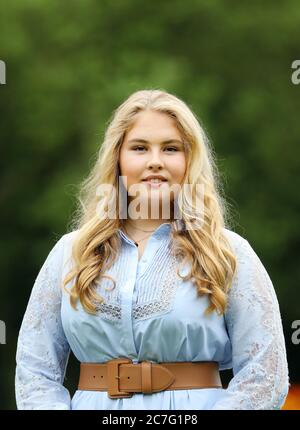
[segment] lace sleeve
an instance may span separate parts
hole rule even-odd
[[[225,319],[232,346],[233,377],[226,390],[224,397],[217,401],[212,409],[242,409],[253,410],[280,409],[283,405],[289,389],[289,381],[285,342],[284,338],[280,311],[276,295],[270,278],[262,263],[248,242],[243,237],[236,252],[237,258],[237,271],[229,295],[228,307],[225,315]]]
[[[67,389],[62,385],[64,378],[70,351],[62,326],[60,313],[61,309],[61,291],[60,286],[63,263],[63,251],[64,235],[53,247],[36,278],[21,326],[18,339],[16,359],[15,388],[17,405],[17,409],[61,409],[70,410],[70,395]]]

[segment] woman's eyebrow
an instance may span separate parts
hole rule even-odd
[[[150,143],[150,142],[144,139],[140,138],[129,139],[128,143],[137,142],[142,143],[146,143],[144,144]],[[178,143],[183,144],[183,142],[181,140],[177,139],[170,139],[160,142],[163,144],[174,143]]]

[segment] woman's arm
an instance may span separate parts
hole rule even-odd
[[[225,317],[227,327],[232,346],[233,377],[229,384],[224,397],[217,402],[212,409],[246,409],[250,410],[265,409],[280,409],[283,405],[289,389],[289,381],[285,342],[283,332],[280,311],[276,295],[270,278],[262,263],[246,239],[241,240],[236,251],[238,263],[237,270],[229,296],[228,306]]]
[[[70,349],[61,324],[61,290],[60,286],[62,274],[64,244],[65,234],[55,245],[50,252],[35,281],[19,333],[16,358],[15,390],[18,409],[70,409],[70,395],[67,389],[63,386],[63,382],[70,351]]]

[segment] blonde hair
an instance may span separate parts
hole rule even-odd
[[[97,187],[101,184],[112,184],[117,191],[116,200],[116,213],[120,214],[118,189],[119,173],[119,151],[126,133],[133,125],[138,112],[150,110],[171,115],[185,142],[187,166],[184,182],[192,185],[192,200],[183,190],[180,198],[182,218],[181,224],[184,228],[178,228],[178,222],[171,221],[171,230],[174,255],[181,259],[183,264],[189,261],[192,269],[188,275],[182,277],[177,269],[177,274],[184,280],[192,279],[199,295],[208,294],[210,303],[206,311],[207,315],[215,310],[220,314],[225,313],[227,302],[227,293],[231,285],[236,268],[236,258],[225,235],[225,226],[227,222],[228,206],[221,194],[221,186],[213,152],[206,134],[190,108],[176,96],[161,90],[139,90],[129,96],[114,112],[106,130],[97,159],[90,173],[80,186],[77,208],[71,223],[71,228],[78,229],[72,248],[73,267],[64,280],[63,284],[64,288],[70,280],[75,278],[74,285],[69,289],[71,306],[75,309],[78,299],[86,311],[93,314],[97,312],[97,303],[103,303],[104,299],[96,293],[96,283],[103,277],[112,278],[104,273],[112,266],[120,251],[121,241],[118,231],[122,223],[119,217],[112,219],[97,216],[97,210],[108,206],[108,197],[99,202],[97,195]],[[187,229],[186,227],[200,220],[200,216],[195,208],[193,197],[197,196],[196,184],[202,184],[204,189],[203,210],[200,228]]]

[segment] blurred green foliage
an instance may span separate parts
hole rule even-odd
[[[74,195],[77,185],[90,169],[92,158],[100,146],[104,130],[112,111],[132,92],[145,88],[161,88],[182,98],[194,111],[208,132],[217,156],[227,198],[232,208],[235,230],[249,241],[261,259],[271,277],[279,299],[285,331],[292,381],[300,381],[300,347],[291,343],[291,322],[299,318],[299,256],[300,240],[299,227],[300,87],[291,83],[291,63],[300,57],[300,9],[298,0],[253,2],[209,0],[185,1],[142,2],[135,0],[74,0],[71,4],[58,1],[16,0],[2,5],[0,17],[0,59],[5,61],[7,69],[6,85],[0,85],[0,130],[1,152],[0,162],[1,188],[0,192],[2,232],[1,241],[2,286],[0,290],[0,319],[5,321],[7,329],[7,345],[0,345],[1,409],[15,409],[14,384],[15,354],[18,331],[35,277],[56,239],[65,232],[74,207]],[[74,389],[77,376],[74,370],[66,384]]]

